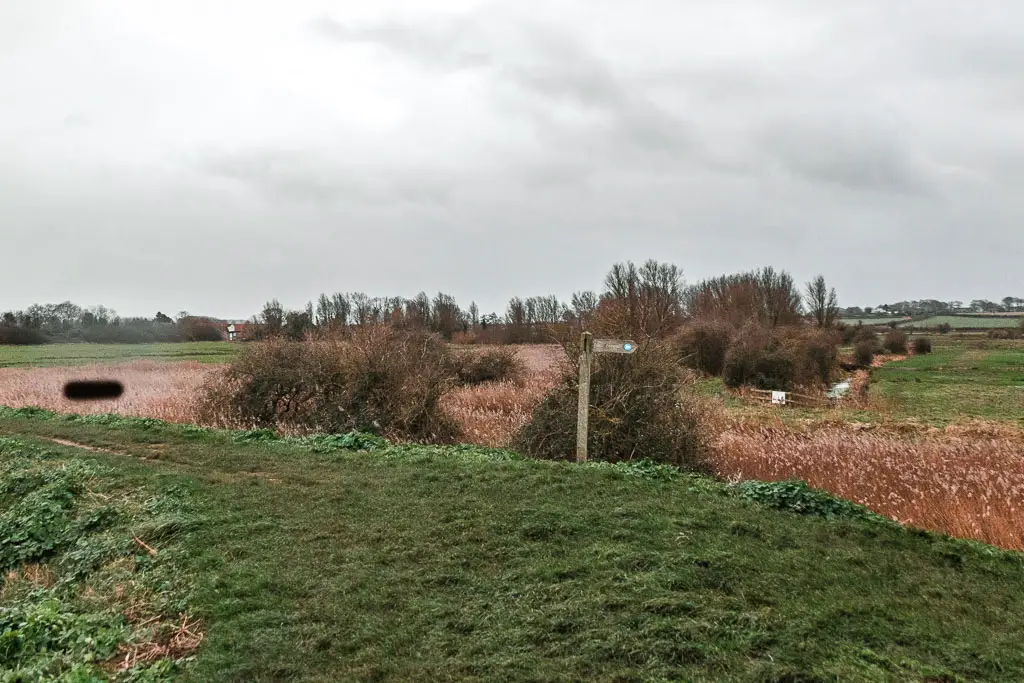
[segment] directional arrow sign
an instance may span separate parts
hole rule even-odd
[[[630,354],[634,353],[636,349],[636,345],[633,341],[627,340],[599,339],[593,339],[593,353],[611,353]]]
[[[594,339],[590,332],[584,332],[581,337],[581,350],[579,366],[579,387],[577,429],[577,445],[576,456],[577,462],[585,462],[587,458],[587,439],[589,415],[590,383],[592,356],[596,353],[634,354],[637,345],[632,340]]]

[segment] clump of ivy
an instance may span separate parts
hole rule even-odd
[[[736,484],[736,491],[741,498],[757,502],[768,507],[800,514],[818,516],[830,519],[857,520],[887,523],[892,523],[888,519],[871,511],[865,507],[844,499],[835,497],[823,491],[810,487],[806,482],[798,480],[776,482],[746,481]]]

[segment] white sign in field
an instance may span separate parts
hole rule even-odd
[[[786,392],[778,391],[772,391],[771,399],[771,403],[775,405],[786,405],[787,400],[787,396]]]

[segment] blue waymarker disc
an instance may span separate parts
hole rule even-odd
[[[624,350],[628,352],[629,351],[631,351],[633,347],[632,344],[627,343],[623,345]]]

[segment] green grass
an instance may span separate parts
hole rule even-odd
[[[581,466],[525,460],[511,453],[466,447],[387,447],[365,452],[342,450],[346,446],[377,448],[378,442],[352,443],[352,439],[279,440],[264,432],[220,432],[141,419],[65,417],[39,411],[2,409],[0,431],[32,444],[56,437],[117,451],[118,455],[54,446],[64,458],[113,471],[126,485],[181,490],[202,522],[187,529],[179,540],[189,551],[178,557],[178,576],[193,586],[189,604],[204,619],[206,638],[184,681],[476,680],[727,681],[1024,680],[1024,561],[1022,555],[905,529],[796,485],[733,487],[651,466]]]
[[[227,362],[239,351],[239,345],[226,342],[188,342],[183,343],[125,344],[99,344],[83,343],[30,346],[0,346],[0,367],[35,367],[80,365],[85,364],[120,362],[143,359],[161,361],[197,361],[207,363]]]
[[[1017,342],[977,342],[970,344],[963,340],[947,343],[941,339],[932,337],[936,344],[934,353],[891,363],[873,371],[870,393],[885,399],[892,412],[898,417],[918,419],[941,425],[963,417],[970,417],[1011,421],[1024,426],[1024,344]]]
[[[950,315],[939,315],[923,319],[905,322],[900,325],[901,327],[936,328],[942,324],[947,324],[953,329],[978,329],[1019,328],[1021,321],[1024,317],[1018,316],[972,316]]]
[[[89,681],[108,679],[107,663],[124,661],[127,652],[152,650],[150,643],[167,643],[187,609],[188,587],[177,570],[182,560],[182,548],[176,541],[191,522],[186,499],[161,484],[154,472],[133,481],[118,468],[20,440],[0,437],[0,681]],[[116,680],[167,681],[186,664],[187,652],[142,659]],[[140,543],[160,548],[152,555]]]

